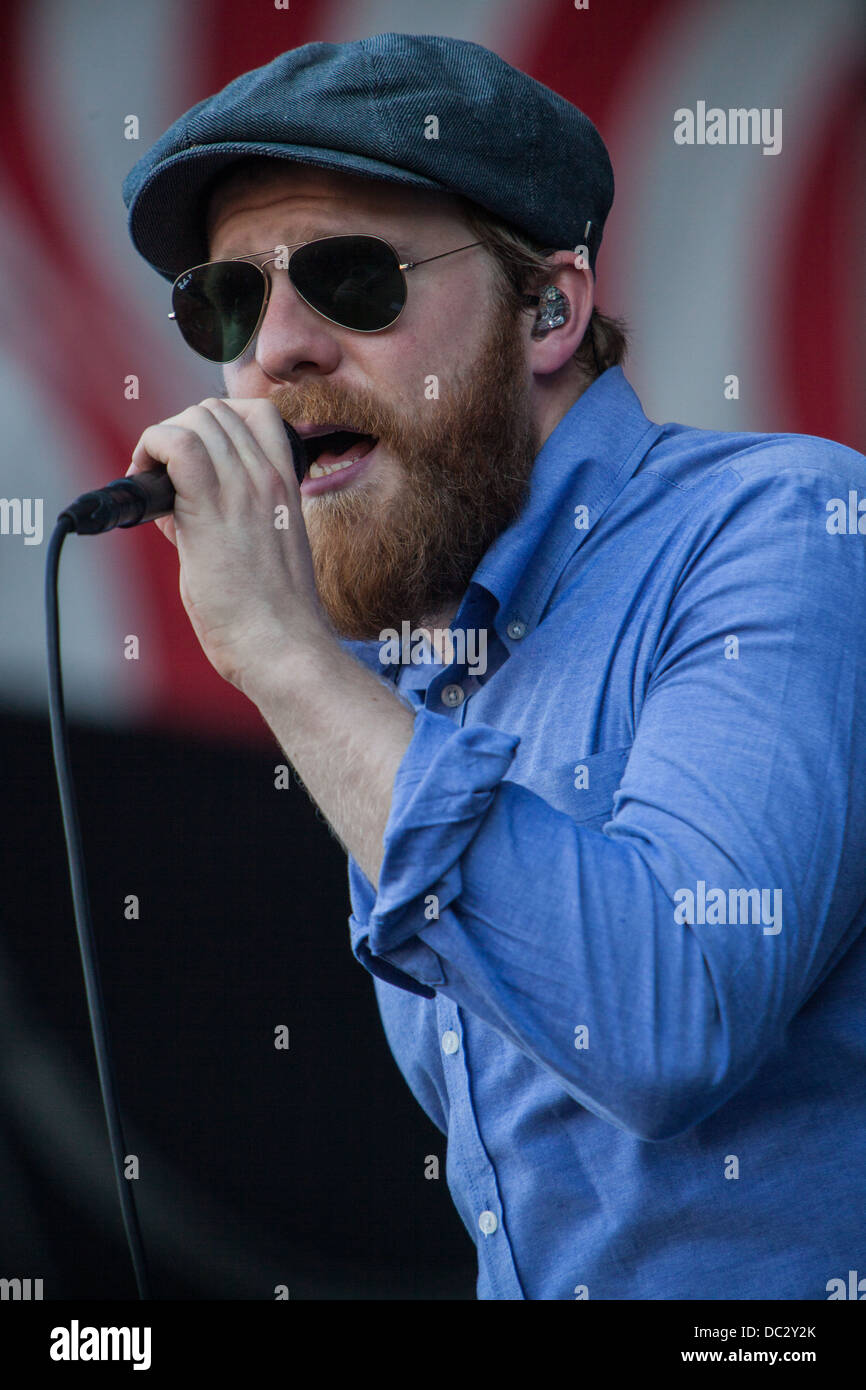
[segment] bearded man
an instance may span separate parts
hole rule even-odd
[[[866,460],[840,444],[801,436],[721,433],[649,421],[623,372],[624,326],[595,307],[595,264],[614,186],[602,137],[579,109],[476,44],[388,33],[352,44],[307,44],[242,77],[182,117],[135,166],[124,187],[134,245],[172,285],[173,316],[191,349],[224,367],[225,393],[144,430],[130,472],[166,465],[176,489],[175,512],[158,523],[179,551],[182,602],[213,667],[255,703],[349,856],[352,951],[371,974],[390,1048],[420,1104],[447,1137],[448,1187],[479,1252],[479,1299],[824,1299],[865,1250],[863,1170],[866,947],[866,749],[866,556],[861,539],[832,531],[831,502],[866,484]],[[308,469],[299,485],[285,423],[304,439]],[[386,633],[409,633],[400,662],[381,662]]]

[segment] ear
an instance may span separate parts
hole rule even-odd
[[[568,301],[568,316],[565,325],[549,330],[540,340],[529,337],[528,364],[532,372],[540,376],[547,376],[557,371],[571,360],[580,346],[589,323],[594,303],[594,277],[583,257],[574,251],[558,251],[547,259],[547,270],[542,273],[532,291],[535,295],[548,285],[554,285]]]

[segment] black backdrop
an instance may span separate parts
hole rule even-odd
[[[450,1200],[445,1180],[445,1140],[413,1099],[386,1045],[370,977],[349,951],[346,858],[293,776],[286,791],[274,787],[274,767],[284,760],[276,744],[250,750],[74,725],[70,737],[98,951],[128,1152],[140,1159],[135,1194],[156,1299],[273,1299],[275,1285],[287,1285],[291,1299],[474,1299],[475,1251]],[[44,1298],[135,1298],[103,1118],[72,910],[47,721],[5,715],[0,721],[4,793],[0,951],[0,1277],[43,1278]],[[139,920],[126,920],[123,904],[132,893],[139,898]],[[427,1155],[439,1156],[440,1179],[424,1178]],[[274,1028],[289,1028],[289,1050],[274,1049]]]

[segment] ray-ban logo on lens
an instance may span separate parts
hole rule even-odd
[[[441,659],[445,666],[456,664],[465,666],[469,675],[483,675],[487,669],[487,632],[486,628],[431,629],[412,628],[410,622],[403,620],[400,632],[393,628],[383,629],[378,638],[380,643],[379,660],[382,665],[411,664],[415,665],[432,664]]]

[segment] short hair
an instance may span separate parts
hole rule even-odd
[[[515,310],[523,304],[526,293],[537,293],[551,273],[547,258],[560,248],[545,249],[522,232],[471,201],[461,197],[463,215],[473,234],[485,245],[499,272],[499,286],[507,301]],[[592,381],[610,367],[621,364],[628,350],[628,324],[623,318],[607,316],[594,306],[586,331],[574,357],[583,375]]]

